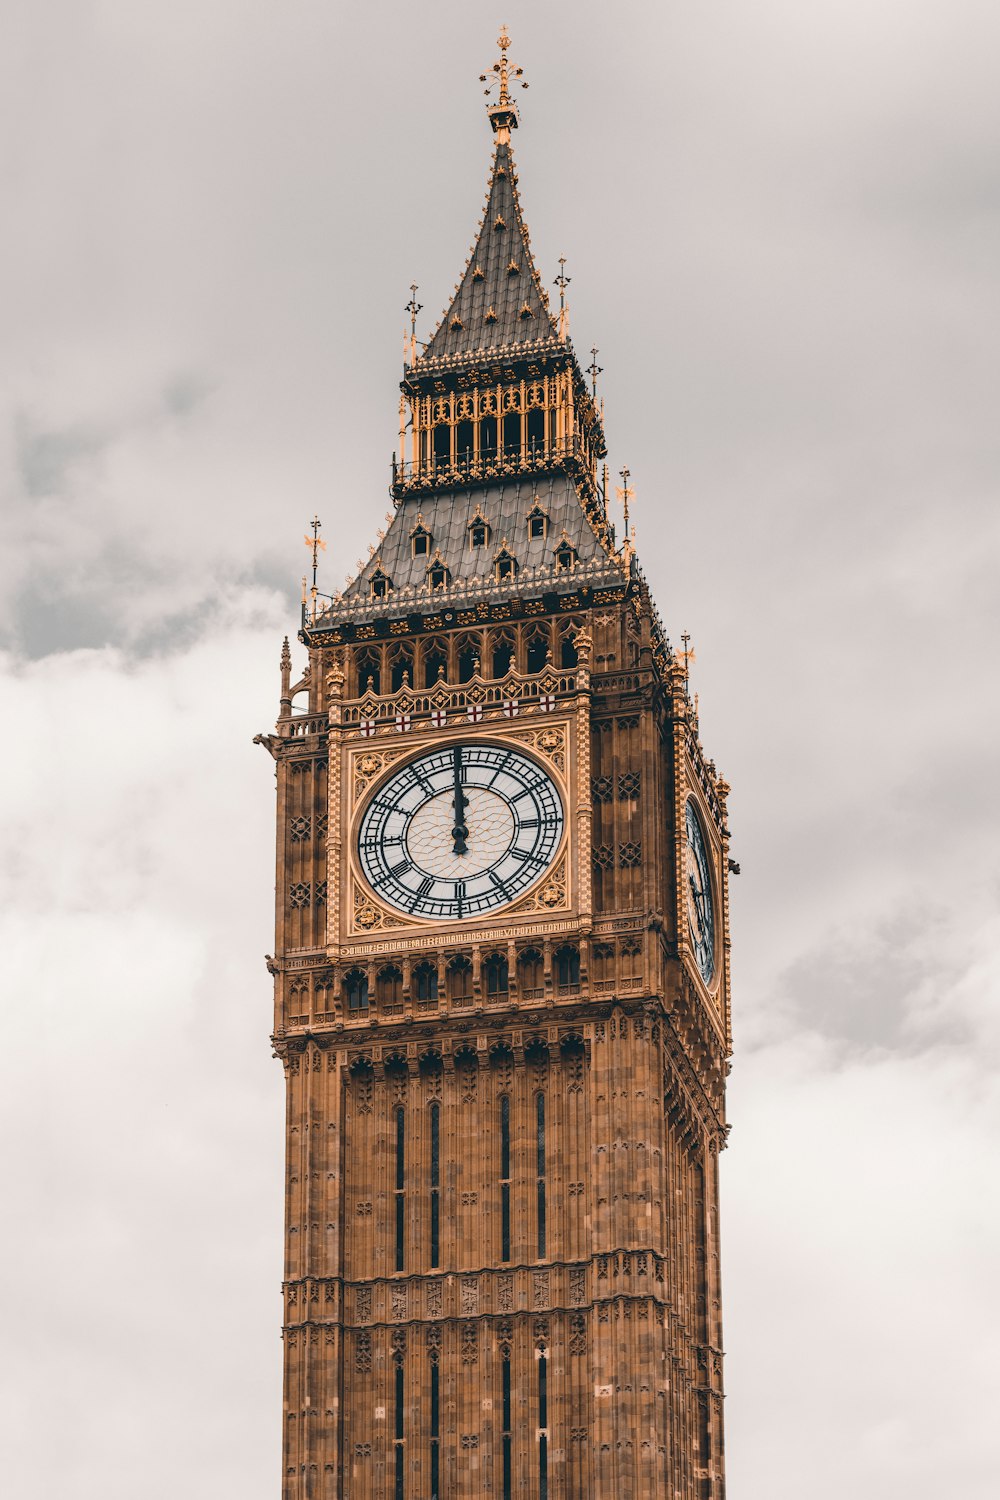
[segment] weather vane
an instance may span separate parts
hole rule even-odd
[[[511,63],[507,55],[511,40],[504,25],[496,42],[502,52],[499,61],[493,64],[491,71],[494,77],[490,77],[490,73],[480,75],[480,82],[487,83],[484,93],[488,96],[498,84],[498,96],[495,104],[487,106],[493,128],[501,144],[509,142],[509,132],[519,124],[516,104],[510,92],[510,85],[519,81],[522,89],[528,89],[527,82],[522,81],[523,69]]]
[[[596,400],[596,384],[597,376],[604,371],[597,363],[598,348],[596,346],[591,348],[592,358],[592,364],[588,367],[587,372],[592,378],[592,395]]]

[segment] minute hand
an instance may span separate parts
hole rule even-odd
[[[468,830],[464,821],[467,802],[462,789],[461,776],[461,746],[456,746],[454,750],[454,803],[455,823],[453,828],[454,852],[458,856],[467,853],[467,841]]]

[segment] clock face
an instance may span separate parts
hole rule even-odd
[[[686,805],[687,875],[688,912],[689,932],[699,970],[707,984],[712,980],[715,969],[715,922],[709,861],[701,823],[693,803],[689,800]]]
[[[564,822],[563,804],[554,783],[534,761],[517,749],[487,744],[460,744],[427,753],[399,768],[373,797],[362,815],[358,838],[359,861],[368,881],[381,898],[411,915],[452,921],[487,913],[512,901],[548,869],[560,843]]]

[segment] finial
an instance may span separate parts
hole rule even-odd
[[[417,314],[422,310],[423,305],[416,301],[416,294],[418,290],[418,283],[412,283],[410,287],[411,293],[410,301],[405,305],[404,310],[409,312],[411,320],[411,328],[409,344],[409,355],[411,364],[415,363],[417,342],[415,332]]]
[[[598,375],[603,372],[603,368],[597,364],[597,355],[599,351],[596,346],[591,348],[592,358],[592,364],[588,367],[587,372],[592,376],[592,396],[596,401],[596,380]]]
[[[558,330],[559,338],[566,339],[568,331],[568,309],[566,303],[566,290],[572,279],[565,275],[566,257],[559,257],[560,271],[553,284],[559,288],[560,305]]]
[[[685,692],[688,692],[690,672],[690,664],[696,660],[695,652],[690,647],[691,635],[685,630],[681,637],[683,644],[683,648],[679,655],[684,672]]]
[[[510,83],[522,79],[523,70],[509,61],[507,54],[511,40],[504,25],[497,42],[502,55],[490,71],[496,76],[490,79],[489,74],[480,75],[480,81],[488,84],[484,92],[488,97],[495,85],[500,84],[496,103],[487,107],[493,130],[497,136],[498,144],[508,144],[510,137],[510,129],[518,127],[518,114],[516,104],[510,92]],[[529,85],[522,81],[519,85],[525,90]]]
[[[623,482],[621,487],[616,487],[616,496],[623,502],[624,516],[624,529],[623,552],[626,562],[630,559],[634,550],[634,532],[630,531],[629,520],[629,509],[630,501],[634,499],[634,489],[629,486],[630,472],[626,466],[619,472]]]
[[[318,567],[318,551],[325,551],[327,546],[326,541],[321,539],[319,534],[322,523],[316,513],[313,520],[310,524],[313,535],[304,537],[305,545],[311,550],[312,558],[312,581],[311,594],[313,609],[313,619],[316,620],[318,589],[317,583]],[[302,586],[305,592],[305,579]]]

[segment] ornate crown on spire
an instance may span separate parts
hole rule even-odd
[[[487,111],[494,131],[502,143],[508,142],[510,130],[518,127],[519,119],[516,104],[510,92],[511,83],[521,79],[523,72],[522,68],[513,64],[508,58],[507,53],[510,46],[510,38],[504,25],[497,43],[501,51],[500,59],[492,67],[493,79],[487,74],[480,75],[480,81],[488,84],[484,92],[488,97],[494,87],[498,87],[497,102],[487,105]],[[528,83],[521,81],[520,87],[527,89]]]

